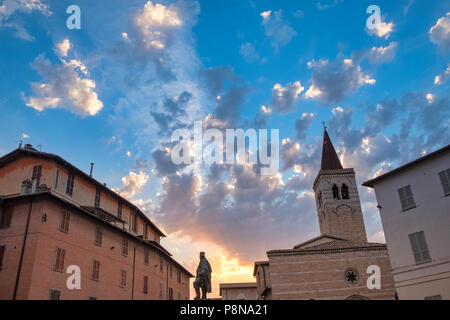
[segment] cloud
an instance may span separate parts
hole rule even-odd
[[[441,74],[436,76],[434,82],[435,85],[441,85],[445,83],[450,77],[450,62],[447,66],[446,70]]]
[[[141,192],[149,180],[149,176],[144,172],[136,173],[132,171],[127,176],[123,176],[121,180],[123,184],[123,188],[113,190],[117,192],[122,196],[128,199],[130,199],[136,194]]]
[[[301,84],[299,80],[293,83],[289,83],[284,87],[280,84],[276,83],[272,89],[272,94],[271,107],[277,112],[285,114],[294,111],[296,102],[301,92],[303,92],[304,88]]]
[[[167,7],[161,4],[153,4],[152,1],[148,1],[141,12],[135,16],[135,22],[142,35],[142,39],[148,49],[163,49],[170,39],[169,36],[172,29],[180,27],[182,22],[175,6],[171,6]]]
[[[347,93],[353,92],[363,85],[373,85],[376,81],[369,76],[363,73],[359,64],[355,63],[352,59],[344,59],[338,58],[331,62],[327,60],[312,61],[308,63],[308,67],[314,70],[311,80],[311,85],[305,95],[306,98],[315,99],[325,103],[338,103],[342,101]]]
[[[265,58],[261,58],[259,54],[251,43],[248,42],[241,45],[239,53],[241,54],[245,60],[245,61],[250,63],[257,62],[265,63],[267,59]]]
[[[295,125],[295,127],[296,137],[298,141],[302,141],[306,139],[307,135],[307,132],[311,124],[315,117],[315,114],[311,113],[303,113],[302,117],[301,118],[296,120]]]
[[[25,98],[27,106],[39,111],[42,111],[47,108],[62,108],[67,109],[76,114],[93,116],[97,114],[103,107],[103,103],[99,100],[96,91],[95,93],[96,84],[94,80],[88,78],[88,72],[86,66],[78,59],[66,60],[60,57],[60,64],[53,64],[45,58],[45,54],[41,54],[33,61],[32,66],[43,79],[43,82],[35,82],[31,84],[35,96]]]
[[[450,48],[450,11],[443,17],[439,18],[436,24],[432,26],[429,32],[430,40],[434,43],[438,45],[439,49],[443,52],[447,52]]]
[[[371,63],[386,63],[391,62],[394,58],[397,50],[398,44],[397,42],[392,42],[386,47],[373,47],[370,49],[368,54],[368,58]]]
[[[255,126],[258,128],[266,127],[269,119],[272,114],[272,109],[263,105],[259,110],[255,116],[254,121]]]
[[[395,26],[393,22],[391,22],[387,23],[383,21],[383,17],[380,17],[380,21],[379,23],[374,25],[372,29],[368,29],[366,26],[366,32],[370,35],[375,35],[381,38],[383,37],[386,39],[388,39],[390,35],[393,31]]]
[[[345,0],[334,0],[334,1],[328,4],[323,4],[322,2],[318,2],[317,4],[317,8],[322,11],[325,10],[329,9],[343,2]]]
[[[282,17],[282,11],[281,9],[272,13],[272,11],[268,11],[261,13],[261,17],[263,18],[262,25],[265,31],[265,35],[271,39],[271,44],[276,53],[282,47],[283,47],[290,43],[293,38],[297,36],[297,32],[290,26],[288,22],[284,21]]]
[[[28,134],[24,133],[22,133],[22,138],[25,139],[30,138],[30,136]]]
[[[65,57],[69,54],[68,53],[72,46],[69,40],[69,39],[65,38],[62,42],[56,44],[54,50],[57,55],[61,57]]]
[[[2,5],[0,5],[0,27],[2,26],[12,28],[16,37],[23,39],[21,40],[31,41],[34,39],[28,32],[20,21],[14,18],[15,15],[20,12],[29,13],[32,11],[37,11],[45,15],[50,15],[51,13],[47,4],[46,4],[41,0],[4,0]]]

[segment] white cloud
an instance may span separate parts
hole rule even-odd
[[[282,15],[282,10],[278,10],[272,14],[272,11],[267,11],[260,14],[263,18],[262,24],[265,31],[265,35],[271,39],[271,44],[277,53],[279,48],[285,46],[290,43],[293,38],[297,36],[297,32],[290,26],[288,22],[284,21]]]
[[[148,182],[149,181],[149,177],[146,173],[141,171],[137,174],[131,170],[128,175],[121,178],[122,184],[123,182],[123,187],[119,189],[113,189],[127,199],[131,199],[135,194],[140,193]]]
[[[299,80],[293,83],[289,83],[284,87],[280,84],[275,84],[272,90],[272,96],[271,107],[276,111],[282,113],[288,113],[294,110],[296,102],[300,94],[304,89]]]
[[[450,62],[447,66],[446,70],[441,74],[436,76],[434,82],[435,85],[441,85],[447,81],[450,77]]]
[[[243,56],[246,61],[252,63],[250,62],[255,62],[260,61],[263,63],[267,60],[265,59],[260,59],[260,55],[259,54],[251,43],[248,42],[241,45],[239,53]]]
[[[369,61],[373,63],[384,63],[391,62],[394,58],[397,50],[398,44],[397,42],[392,42],[386,47],[372,47],[370,50],[368,54]]]
[[[28,134],[24,133],[22,133],[22,138],[25,139],[30,138],[30,136]]]
[[[50,61],[45,58],[45,55],[40,55],[34,61],[32,65],[35,70],[42,76],[44,82],[35,82],[31,84],[35,96],[25,98],[27,106],[39,111],[42,111],[47,108],[62,108],[67,109],[76,114],[94,116],[103,108],[103,103],[99,100],[96,92],[94,91],[96,84],[94,80],[87,78],[87,67],[79,60],[71,60],[67,61],[60,57],[60,64],[53,65]]]
[[[450,11],[445,16],[440,18],[434,26],[430,29],[429,33],[430,39],[433,43],[437,44],[440,49],[445,52],[450,49]]]
[[[55,53],[61,57],[65,57],[67,56],[70,49],[72,47],[70,42],[69,39],[65,38],[62,42],[56,44],[54,49]]]
[[[368,29],[366,28],[367,33],[370,35],[375,35],[381,38],[383,37],[386,39],[388,39],[390,35],[393,31],[395,26],[393,22],[385,23],[382,17],[379,24],[375,24],[373,29]]]
[[[46,15],[50,15],[51,13],[47,4],[46,4],[41,0],[4,0],[2,5],[0,5],[0,27],[2,26],[12,28],[15,32],[15,36],[22,39],[27,41],[31,41],[34,39],[28,32],[24,27],[22,22],[14,21],[13,16],[18,12],[23,12],[28,13],[32,11],[38,11]]]
[[[363,73],[359,64],[355,63],[352,59],[344,59],[338,58],[331,62],[327,60],[311,61],[307,63],[308,67],[313,69],[313,75],[311,79],[311,85],[305,94],[305,98],[316,99],[326,103],[336,103],[342,101],[346,93],[355,91],[360,87],[364,85],[372,85],[376,83],[375,79]]]
[[[429,93],[426,95],[426,97],[427,99],[430,104],[434,102],[435,98],[433,94]]]
[[[167,7],[161,4],[153,4],[152,1],[148,1],[141,12],[135,16],[135,22],[143,36],[143,40],[148,48],[161,49],[165,47],[168,40],[168,33],[171,29],[182,25],[182,21],[174,6]]]

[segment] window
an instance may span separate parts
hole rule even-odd
[[[97,300],[97,297],[90,296],[88,299],[91,300]]]
[[[51,289],[49,293],[49,299],[52,300],[60,300],[60,298],[61,292],[59,290]]]
[[[344,276],[347,283],[351,285],[356,285],[359,281],[359,277],[358,272],[354,269],[347,269]]]
[[[0,271],[2,270],[3,262],[4,255],[5,251],[5,246],[0,246]]]
[[[181,271],[179,270],[177,270],[177,282],[181,284]]]
[[[402,206],[402,210],[407,210],[412,208],[416,206],[410,185],[407,186],[399,189],[398,190],[400,201]]]
[[[434,296],[429,296],[424,298],[424,300],[442,300],[442,299],[441,295],[436,295]]]
[[[70,214],[71,213],[65,210],[62,210],[61,212],[60,221],[59,230],[66,233],[69,231]]]
[[[126,274],[127,274],[126,270],[121,270],[121,278],[120,285],[121,287],[125,287],[126,285]]]
[[[100,227],[96,226],[95,229],[95,245],[98,246],[102,246],[102,229]]]
[[[93,269],[92,276],[92,280],[97,281],[99,280],[100,262],[101,261],[95,260],[94,260],[93,263]]]
[[[170,278],[172,278],[173,274],[173,269],[171,264],[170,266]]]
[[[144,276],[143,281],[143,292],[144,294],[148,294],[148,276]]]
[[[168,299],[171,300],[173,300],[173,289],[171,288],[169,288],[169,295]]]
[[[118,204],[118,218],[121,219],[122,219],[122,204],[120,201]]]
[[[128,254],[128,240],[124,238],[123,237],[122,246],[122,254],[123,256],[127,256]]]
[[[33,167],[32,180],[36,180],[37,181],[37,185],[40,185],[40,181],[42,172],[42,167],[40,164],[39,166],[35,166]]]
[[[100,208],[100,199],[101,193],[100,189],[97,188],[96,190],[95,197],[95,201],[94,205],[96,208]]]
[[[160,272],[163,272],[163,260],[161,256],[160,259]]]
[[[11,224],[11,220],[13,211],[13,207],[11,206],[5,206],[7,207],[3,207],[1,212],[0,219],[0,229],[5,229],[9,228]]]
[[[415,262],[417,264],[425,263],[431,261],[431,259],[423,230],[419,232],[415,233],[409,235],[409,238],[414,256]]]
[[[341,189],[342,199],[348,200],[349,198],[350,200],[349,193],[349,189],[347,185],[345,184],[343,184]]]
[[[322,205],[322,193],[323,192],[319,191],[318,195],[318,199],[319,209]]]
[[[163,286],[160,282],[159,289],[159,298],[162,299],[163,297]]]
[[[334,200],[338,200],[340,199],[339,196],[339,191],[337,186],[335,185],[334,184],[332,188],[333,198]]]
[[[147,265],[149,264],[149,250],[145,248],[144,251],[144,264]]]
[[[66,194],[70,196],[74,195],[73,194],[74,180],[74,175],[73,173],[69,173],[68,179],[67,181]]]
[[[54,270],[56,271],[63,272],[64,270],[65,253],[65,249],[57,248],[56,253],[56,257],[54,266]]]
[[[148,238],[148,229],[147,224],[144,224],[144,239],[147,240]]]
[[[450,194],[450,169],[446,169],[448,170],[439,173],[440,178],[441,182],[444,192],[445,195]]]
[[[132,228],[133,232],[137,232],[137,215],[135,212],[133,219]]]

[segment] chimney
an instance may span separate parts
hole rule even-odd
[[[21,190],[21,195],[23,195],[30,194],[32,186],[32,181],[29,179],[25,179],[27,180],[22,181]]]
[[[94,163],[90,163],[90,177],[92,177],[93,173],[93,171]]]

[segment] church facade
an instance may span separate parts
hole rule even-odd
[[[277,300],[302,299],[394,299],[396,293],[386,244],[368,242],[355,177],[355,171],[350,168],[343,168],[328,134],[325,129],[323,144],[321,168],[313,184],[320,228],[320,236],[297,245],[291,249],[280,249],[267,252],[268,261],[255,262],[254,274],[256,278],[258,299],[266,300],[273,299]]]

